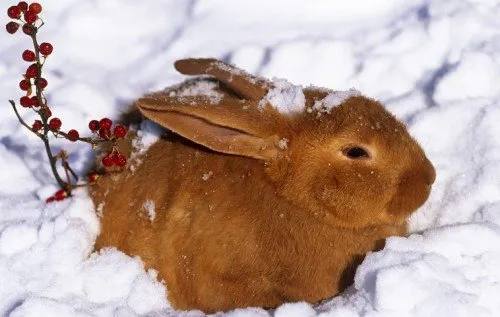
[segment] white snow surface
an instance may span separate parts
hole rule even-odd
[[[259,103],[259,108],[262,109],[268,104],[274,107],[282,113],[287,114],[291,113],[304,111],[305,105],[305,96],[303,92],[303,87],[300,85],[296,85],[292,84],[285,79],[279,78],[274,77],[272,80],[273,86]]]
[[[429,200],[411,219],[412,236],[389,238],[384,250],[369,254],[357,271],[354,285],[342,294],[321,304],[288,303],[271,312],[260,308],[240,309],[217,316],[298,316],[349,317],[500,316],[500,23],[500,6],[496,0],[448,0],[298,1],[162,0],[126,1],[67,0],[43,3],[46,25],[40,35],[40,40],[53,42],[54,52],[46,62],[47,94],[55,114],[63,120],[63,129],[75,128],[84,133],[89,120],[107,116],[114,119],[132,101],[143,94],[177,83],[183,79],[173,68],[173,60],[189,57],[219,57],[260,76],[284,78],[297,85],[316,85],[340,91],[355,87],[365,95],[379,100],[407,124],[436,167],[438,176]],[[172,310],[165,297],[168,288],[156,281],[155,271],[145,271],[140,261],[111,248],[92,254],[93,244],[99,231],[96,208],[83,190],[74,198],[48,205],[42,201],[56,191],[41,142],[19,125],[6,100],[21,97],[17,85],[26,66],[20,58],[22,51],[30,47],[28,39],[22,35],[11,36],[2,31],[0,35],[0,100],[4,101],[5,110],[0,118],[0,316],[204,316],[199,312],[180,312]],[[81,175],[89,168],[94,153],[86,145],[55,142],[56,149],[62,146],[71,153],[71,163]],[[287,95],[286,104],[292,112],[302,103],[300,93],[293,90]],[[145,133],[139,148],[144,149],[157,139],[159,131]],[[22,114],[30,124],[36,117],[23,109]]]
[[[136,132],[136,137],[132,141],[132,147],[133,151],[129,160],[128,168],[133,172],[142,162],[142,157],[152,145],[158,141],[161,136],[165,132],[163,128],[154,122],[150,120],[144,120],[136,127],[132,127],[132,131]]]
[[[152,200],[148,200],[143,203],[143,208],[146,213],[146,215],[151,222],[153,222],[154,221],[156,217],[155,202]]]
[[[322,99],[317,101],[313,104],[312,109],[307,109],[307,111],[311,111],[315,110],[319,115],[324,114],[329,114],[336,107],[340,105],[345,101],[350,98],[362,95],[361,93],[354,88],[350,88],[349,90],[345,91],[335,91],[330,93]]]
[[[219,92],[215,89],[218,88],[218,83],[216,82],[201,80],[197,80],[187,85],[185,84],[175,85],[169,93],[169,97],[179,97],[182,101],[182,97],[201,96],[208,97],[211,103],[216,104],[220,102],[223,97],[222,93]],[[222,65],[222,63],[218,63]]]

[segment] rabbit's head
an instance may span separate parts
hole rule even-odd
[[[148,118],[192,141],[219,153],[253,158],[262,162],[268,176],[267,181],[273,183],[277,193],[293,206],[335,226],[357,228],[380,224],[403,223],[409,215],[426,201],[435,178],[435,170],[422,149],[410,135],[405,127],[378,102],[356,94],[346,97],[334,106],[324,107],[323,103],[336,96],[335,92],[322,89],[303,89],[303,108],[289,113],[281,113],[272,103],[274,99],[286,104],[286,98],[278,99],[268,96],[276,93],[271,82],[249,75],[233,66],[209,59],[177,61],[176,66],[182,73],[194,75],[207,74],[217,77],[231,92],[219,98],[201,95],[180,97],[167,94],[155,94],[142,98],[137,102],[140,110]]]
[[[356,96],[347,99],[328,113],[305,113],[297,117],[289,134],[290,140],[287,151],[289,162],[281,180],[281,189],[284,195],[294,200],[299,204],[320,207],[312,209],[320,217],[330,218],[334,222],[353,227],[385,223],[402,223],[414,211],[426,201],[435,178],[435,170],[422,149],[410,135],[405,127],[378,102],[361,96]]]

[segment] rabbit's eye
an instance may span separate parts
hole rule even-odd
[[[355,147],[350,147],[344,150],[344,155],[351,159],[355,159],[368,158],[370,157],[367,151],[364,149],[360,147]]]

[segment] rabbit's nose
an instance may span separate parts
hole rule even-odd
[[[428,185],[432,185],[435,182],[436,178],[436,171],[434,167],[431,162],[427,159],[426,160],[426,180]]]

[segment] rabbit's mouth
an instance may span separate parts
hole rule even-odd
[[[415,177],[415,175],[403,175],[399,182],[396,190],[391,200],[388,202],[387,207],[388,214],[393,217],[406,219],[411,214],[424,204],[429,197],[435,176],[431,179],[428,177]]]

